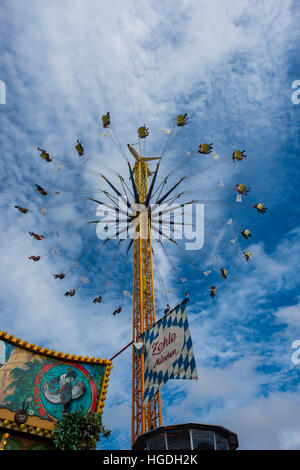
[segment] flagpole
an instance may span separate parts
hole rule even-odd
[[[168,313],[166,314],[161,318],[154,324],[152,325],[146,330],[141,334],[136,337],[136,340],[143,336],[145,333],[156,325],[166,317],[170,315],[172,313],[179,307],[184,304],[186,304],[186,302],[185,300],[179,304],[175,307]],[[124,347],[117,353],[111,358],[109,360],[110,362],[130,346],[136,341],[133,340]]]
[[[132,341],[128,344],[122,349],[111,358],[108,360],[111,361],[115,358],[120,354],[131,345],[132,345],[134,341]]]

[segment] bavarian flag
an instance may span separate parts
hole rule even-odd
[[[146,331],[142,337],[144,344],[144,387],[143,406],[146,407],[156,395],[161,387],[170,379],[198,379],[196,365],[193,352],[192,341],[190,334],[185,305],[181,304],[165,316]]]

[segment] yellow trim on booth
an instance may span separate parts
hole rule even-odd
[[[106,359],[96,358],[95,357],[89,358],[88,356],[84,357],[80,355],[78,356],[74,354],[72,355],[68,353],[57,352],[53,350],[50,351],[48,348],[44,348],[40,346],[37,346],[33,343],[29,344],[28,340],[23,341],[19,338],[15,338],[14,335],[8,335],[6,331],[0,331],[0,339],[22,348],[40,355],[50,357],[54,359],[58,359],[70,361],[75,362],[98,364],[107,366],[111,366],[112,362]]]

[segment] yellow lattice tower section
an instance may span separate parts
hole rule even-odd
[[[133,340],[151,325],[156,322],[152,252],[150,222],[147,212],[141,213],[137,212],[136,225],[134,244],[133,285]],[[143,354],[140,359],[133,350],[132,357],[132,445],[139,435],[162,425],[161,410],[161,402],[160,391],[147,407],[143,410],[144,376],[144,361]],[[148,191],[148,165],[140,158],[135,164],[133,171],[135,183],[139,197],[139,203],[144,205]]]

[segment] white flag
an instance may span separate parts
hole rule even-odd
[[[144,359],[144,387],[143,406],[146,407],[158,392],[161,387],[170,379],[190,379],[198,380],[197,370],[193,352],[192,340],[190,334],[186,310],[179,306],[147,330],[142,337],[145,346]]]

